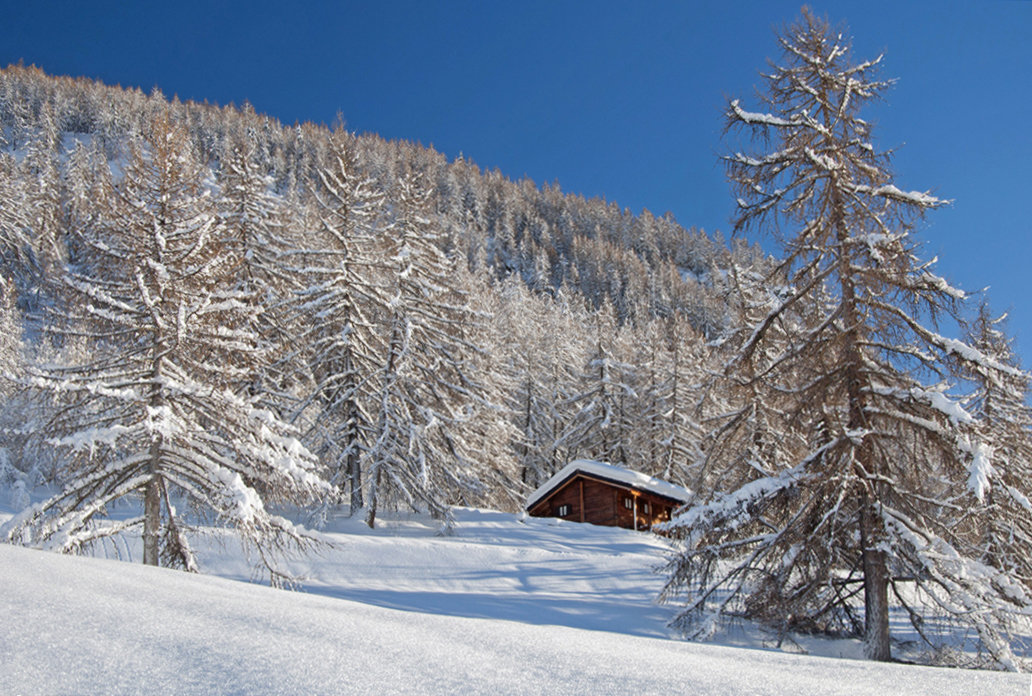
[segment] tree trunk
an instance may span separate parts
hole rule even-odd
[[[350,483],[350,509],[349,516],[353,515],[355,511],[360,509],[364,506],[362,486],[361,464],[357,450],[349,454],[348,459],[348,464]]]
[[[378,464],[375,468],[375,472],[372,477],[373,481],[370,489],[369,498],[369,503],[367,508],[365,521],[369,528],[374,528],[377,513],[379,490],[379,485],[381,481],[381,470]]]
[[[861,537],[863,558],[865,614],[865,654],[868,659],[883,661],[891,661],[891,652],[888,605],[888,574],[886,553],[878,547],[881,539],[872,505],[865,499],[861,514]]]
[[[353,516],[357,510],[363,509],[364,505],[362,486],[361,455],[359,444],[359,431],[358,422],[360,415],[360,411],[353,399],[349,399],[344,410],[343,417],[348,425],[345,434],[348,449],[345,459],[345,465],[346,483],[341,482],[341,490],[343,494],[345,487],[350,488],[350,500],[348,516]],[[348,386],[352,395],[357,391],[357,384]],[[348,358],[348,368],[350,372],[350,358]]]
[[[887,553],[879,547],[884,537],[875,506],[881,498],[876,479],[880,463],[865,440],[859,451],[855,452],[859,467],[858,473],[863,485],[870,486],[863,494],[860,516],[860,530],[864,579],[865,623],[865,654],[868,659],[886,661],[891,660],[891,649],[888,616],[888,582]],[[840,249],[837,260],[844,318],[847,328],[845,344],[847,364],[844,374],[849,414],[848,429],[853,432],[869,430],[866,401],[866,378],[862,376],[865,362],[863,355],[864,337],[860,334],[864,323],[856,297],[856,279],[849,256],[845,251],[850,232],[845,223],[846,216],[836,175],[832,173],[831,200],[832,222]],[[830,129],[832,121],[824,107],[825,125]]]
[[[161,433],[151,442],[148,468],[149,478],[145,488],[144,501],[143,564],[155,566],[161,565],[159,558],[161,529],[161,518],[160,514],[161,496],[160,464],[163,444]],[[164,404],[164,399],[159,386],[161,378],[162,359],[160,354],[161,343],[157,342],[154,348],[155,356],[152,377],[152,392],[149,398],[149,408],[157,412]]]
[[[160,516],[160,480],[156,471],[156,467],[152,461],[151,468],[151,477],[146,485],[144,497],[143,564],[154,566],[159,566],[160,532],[161,523]]]

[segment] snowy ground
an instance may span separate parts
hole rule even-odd
[[[102,559],[66,557],[0,544],[0,694],[160,693],[235,694],[365,693],[736,694],[1030,694],[1029,676],[869,663],[679,641],[664,627],[673,610],[653,604],[662,579],[648,570],[663,561],[664,541],[646,534],[488,512],[460,510],[456,536],[438,538],[424,521],[395,519],[372,533],[355,520],[331,519],[325,536],[337,546],[291,567],[306,576],[303,592],[286,592],[238,580],[251,579],[251,568],[232,544],[201,543],[203,576]],[[856,645],[845,641],[805,646],[826,654],[853,654]],[[763,640],[745,631],[741,641],[759,647]],[[133,546],[118,550],[139,560]]]

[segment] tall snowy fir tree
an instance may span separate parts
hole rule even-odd
[[[140,141],[133,143],[125,170],[110,197],[112,207],[96,227],[76,231],[92,258],[69,270],[65,284],[79,297],[77,318],[91,345],[84,363],[48,369],[37,376],[37,384],[65,400],[44,434],[73,453],[61,493],[12,517],[0,531],[2,537],[71,552],[103,537],[142,528],[144,564],[198,569],[187,535],[188,513],[179,513],[173,500],[181,496],[190,505],[206,509],[239,531],[242,539],[257,551],[273,580],[279,578],[273,553],[311,540],[301,529],[266,509],[267,500],[309,501],[324,489],[313,458],[283,422],[248,395],[231,390],[251,369],[256,337],[250,327],[254,307],[242,301],[234,278],[224,272],[234,265],[234,248],[219,227],[204,167],[195,159],[184,129],[171,120],[168,111],[158,111]],[[143,517],[99,523],[112,501],[142,494]]]
[[[219,172],[218,222],[225,245],[226,265],[223,272],[232,280],[239,301],[247,307],[248,324],[247,331],[257,340],[250,355],[254,358],[253,368],[241,376],[242,383],[236,387],[246,387],[251,394],[275,394],[284,380],[281,375],[283,354],[290,342],[287,338],[286,298],[291,288],[290,279],[282,267],[281,257],[287,242],[286,217],[281,199],[272,192],[273,178],[261,172],[253,137],[245,134],[234,139]]]
[[[26,232],[29,225],[24,213],[27,206],[24,201],[22,189],[18,176],[15,158],[7,152],[0,152],[0,255],[3,259],[5,268],[13,268],[15,261],[21,261],[23,266],[25,253],[28,249],[28,240]],[[5,144],[1,133],[0,135],[0,148]]]
[[[20,316],[16,306],[17,291],[13,281],[7,278],[0,271],[0,404],[4,404],[10,392],[10,386],[16,379],[22,365],[22,330]],[[0,436],[0,448],[4,440]]]
[[[449,500],[467,494],[483,493],[477,446],[476,412],[483,404],[483,388],[470,353],[478,350],[469,339],[476,322],[461,284],[456,282],[457,260],[444,252],[442,235],[435,229],[429,191],[421,175],[408,170],[399,177],[397,205],[391,225],[384,234],[385,254],[391,263],[388,279],[392,292],[387,319],[387,351],[378,377],[372,446],[366,454],[369,498],[366,502],[366,522],[373,527],[380,506],[403,504],[427,510],[450,529]]]
[[[1030,376],[1026,373],[983,368],[970,376],[977,388],[969,408],[978,419],[980,436],[992,447],[992,460],[988,468],[972,471],[972,486],[985,507],[983,559],[989,564],[1003,569],[1032,594],[1032,558],[1027,551],[1032,545],[1032,410],[1028,403]],[[987,304],[983,302],[969,330],[969,342],[982,354],[1004,366],[1019,367],[1009,339],[1004,330],[1006,315],[993,317]]]
[[[28,144],[26,154],[21,164],[25,172],[25,179],[32,184],[26,188],[25,211],[28,227],[33,232],[30,241],[38,268],[49,281],[58,271],[64,258],[64,243],[60,221],[61,186],[58,160],[61,138],[52,105],[45,103],[41,109],[38,129]]]
[[[364,507],[361,461],[373,438],[370,415],[379,355],[383,354],[383,342],[374,321],[388,312],[389,298],[385,290],[383,278],[386,262],[375,255],[376,234],[386,212],[383,193],[377,191],[374,182],[357,171],[350,136],[340,127],[332,134],[326,163],[318,170],[320,185],[316,194],[318,223],[311,247],[290,252],[291,266],[309,284],[298,291],[298,309],[301,329],[299,342],[314,380],[310,398],[319,405],[323,447],[330,456],[331,479],[343,495],[348,492],[351,514]]]
[[[802,17],[778,36],[783,56],[765,75],[767,112],[750,112],[734,99],[727,110],[728,130],[748,132],[771,149],[726,156],[727,172],[737,198],[736,229],[771,231],[784,247],[783,282],[771,277],[772,307],[751,329],[727,369],[723,389],[736,389],[750,405],[748,417],[737,416],[720,424],[705,466],[723,470],[723,487],[669,525],[683,539],[664,595],[687,597],[677,624],[693,635],[712,631],[721,617],[744,615],[781,631],[837,631],[863,635],[868,658],[890,660],[889,592],[906,605],[917,631],[929,612],[942,611],[974,628],[986,652],[1003,667],[1015,668],[1009,633],[1032,609],[1032,600],[1004,562],[984,555],[983,510],[978,482],[989,470],[991,447],[980,438],[975,418],[962,407],[959,374],[1016,372],[967,344],[938,334],[935,318],[956,315],[966,298],[919,260],[912,230],[925,212],[944,203],[928,193],[903,191],[893,184],[887,156],[876,151],[860,110],[891,84],[877,77],[880,59],[856,63],[841,34],[804,8]],[[745,432],[755,445],[743,459],[740,447]],[[755,428],[757,420],[771,427],[766,433]],[[862,608],[849,600],[863,592]]]

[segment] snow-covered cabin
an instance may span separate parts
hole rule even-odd
[[[528,497],[526,507],[531,516],[560,518],[574,521],[639,530],[649,530],[654,524],[669,520],[674,509],[688,501],[692,495],[689,490],[639,472],[601,462],[588,460],[576,460],[563,468]]]

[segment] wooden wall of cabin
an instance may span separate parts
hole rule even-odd
[[[580,488],[578,479],[574,479],[556,491],[543,502],[547,505],[538,504],[531,513],[535,515],[556,517],[576,521],[582,521],[582,512],[583,508],[580,501]],[[563,511],[564,506],[568,506],[568,513]]]
[[[644,493],[618,488],[604,482],[581,477],[577,477],[567,483],[545,500],[535,505],[530,514],[536,516],[548,516],[606,526],[618,526],[635,529],[635,506],[637,510],[637,529],[646,530],[656,523],[668,520],[673,506],[670,502]]]
[[[532,515],[551,516],[574,521],[613,526],[618,524],[616,505],[615,489],[611,486],[595,480],[577,477],[564,485],[543,502],[535,506]]]
[[[669,520],[671,515],[672,506],[669,501],[644,493],[625,490],[615,490],[616,495],[617,524],[623,527],[642,530],[649,530],[653,524]],[[637,515],[637,524],[635,524],[635,511]]]

